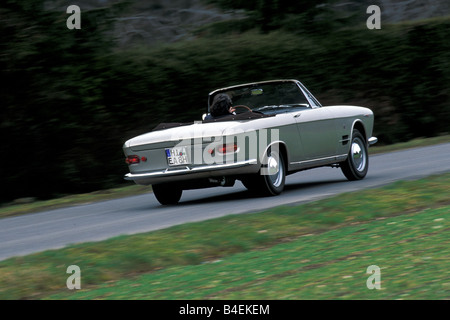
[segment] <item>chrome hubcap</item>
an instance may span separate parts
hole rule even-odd
[[[279,187],[281,185],[282,181],[282,171],[283,169],[279,162],[279,161],[278,157],[274,157],[272,154],[268,159],[268,173],[273,186],[275,187]]]
[[[366,158],[365,149],[362,141],[358,138],[357,138],[353,140],[351,148],[351,153],[352,161],[356,170],[360,172],[364,171],[366,164]]]

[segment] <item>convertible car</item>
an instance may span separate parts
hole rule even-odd
[[[261,195],[278,195],[283,191],[286,176],[300,171],[323,166],[340,167],[347,180],[361,180],[367,175],[369,164],[368,147],[377,142],[377,138],[372,137],[374,118],[373,112],[369,108],[340,105],[323,107],[300,81],[287,79],[259,82],[233,86],[211,91],[208,97],[208,109],[201,120],[190,123],[161,123],[150,132],[126,141],[123,148],[130,173],[125,175],[125,179],[131,180],[140,185],[152,185],[153,192],[159,202],[164,205],[179,203],[183,190],[221,186],[233,186],[236,180],[240,180],[253,193]],[[214,118],[209,115],[212,102],[217,94],[226,94],[232,100],[234,112],[225,116]]]

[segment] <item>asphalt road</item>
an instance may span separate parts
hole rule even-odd
[[[15,256],[19,256],[50,249],[61,248],[70,244],[102,240],[116,236],[150,231],[188,222],[199,221],[234,214],[253,212],[280,205],[307,202],[346,192],[385,185],[398,180],[407,180],[450,171],[450,143],[371,156],[368,174],[364,180],[351,182],[346,180],[340,169],[320,168],[297,173],[287,177],[285,190],[280,196],[264,198],[252,198],[240,182],[231,188],[216,187],[218,188],[185,191],[178,206],[160,206],[152,194],[135,196],[50,211],[0,219],[0,260]]]

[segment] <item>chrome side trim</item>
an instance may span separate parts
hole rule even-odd
[[[292,162],[289,164],[294,165],[302,165],[316,162],[331,161],[331,160],[336,161],[347,158],[347,154],[342,154],[344,155],[340,155],[328,157],[320,158],[309,160],[300,161],[296,162]]]
[[[124,178],[126,180],[136,180],[155,177],[163,177],[184,174],[196,173],[215,170],[230,169],[241,167],[249,165],[255,165],[258,163],[256,159],[249,159],[251,160],[242,161],[234,163],[230,163],[211,165],[190,168],[186,166],[181,169],[167,169],[163,171],[159,171],[155,172],[134,174],[130,173],[126,174]]]
[[[378,138],[376,137],[372,137],[368,139],[368,142],[369,146],[376,144],[378,142]]]

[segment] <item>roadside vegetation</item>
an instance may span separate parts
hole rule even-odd
[[[301,236],[295,240],[264,249],[235,254],[199,265],[179,266],[156,272],[142,275],[132,279],[122,279],[90,289],[73,292],[67,291],[45,297],[51,299],[151,299],[155,300],[212,299],[262,300],[347,299],[448,299],[450,292],[450,287],[448,271],[448,232],[450,213],[450,205],[437,209],[431,209],[412,214],[380,219],[375,221],[350,225],[326,232]],[[367,268],[374,265],[380,268],[380,290],[369,290],[366,283],[371,273],[367,273]]]
[[[206,98],[209,91],[233,84],[279,78],[293,78],[302,81],[323,104],[352,104],[371,107],[375,114],[375,134],[384,145],[423,137],[432,137],[449,133],[450,113],[450,44],[448,37],[450,22],[448,17],[391,25],[383,24],[381,30],[368,30],[365,23],[368,15],[340,16],[316,5],[318,1],[280,2],[283,6],[272,8],[273,1],[238,1],[204,0],[229,8],[246,10],[247,18],[236,21],[222,22],[200,28],[191,39],[152,47],[143,45],[118,48],[111,32],[114,19],[128,7],[125,2],[82,12],[82,30],[68,30],[66,26],[67,13],[45,11],[44,0],[7,1],[0,3],[0,13],[4,18],[0,28],[1,41],[0,72],[4,82],[0,91],[0,134],[3,138],[4,155],[0,159],[1,178],[5,187],[0,195],[0,203],[31,197],[41,200],[124,186],[123,175],[127,171],[121,148],[127,139],[150,130],[161,122],[181,122],[199,120],[206,109]]]
[[[450,142],[450,135],[445,135],[443,136],[439,136],[431,138],[418,138],[405,142],[398,143],[386,145],[378,144],[378,143],[374,146],[369,148],[370,155],[377,154],[391,152],[427,146]]]
[[[271,299],[444,299],[449,297],[448,269],[450,204],[448,197],[450,173],[414,181],[403,181],[381,188],[343,194],[332,198],[298,206],[284,206],[257,213],[230,216],[196,223],[191,223],[149,233],[117,237],[106,241],[82,244],[11,259],[0,262],[0,299]],[[67,269],[72,264],[81,268],[81,289],[72,291],[66,289]],[[366,268],[374,264],[381,268],[381,290],[368,290]]]

